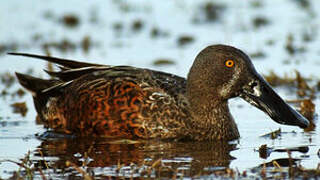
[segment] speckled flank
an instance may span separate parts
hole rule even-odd
[[[264,90],[268,93],[274,93],[271,89],[256,72],[248,56],[238,49],[229,46],[215,45],[206,48],[198,54],[188,75],[187,79],[163,72],[126,66],[112,66],[86,63],[50,57],[27,54],[12,53],[15,55],[21,55],[41,59],[61,65],[61,71],[57,72],[46,71],[54,78],[50,80],[45,80],[17,73],[18,78],[20,83],[33,94],[36,109],[45,126],[61,133],[74,134],[81,136],[95,136],[115,138],[128,138],[132,139],[139,138],[148,139],[152,138],[167,139],[219,140],[230,140],[239,138],[239,133],[235,122],[229,111],[228,104],[228,99],[239,96],[243,98],[269,114],[276,121],[282,123],[288,123],[278,118],[279,114],[273,112],[277,105],[276,101],[283,103],[281,108],[294,118],[287,124],[305,126],[306,124],[301,116],[288,107],[280,97],[275,94],[275,99],[270,101],[263,96]],[[270,104],[264,105],[259,98]]]
[[[60,95],[49,98],[45,106],[39,113],[45,123],[46,127],[53,129],[57,132],[64,133],[73,133],[82,136],[99,136],[117,138],[176,138],[183,124],[183,120],[188,117],[188,112],[180,108],[179,105],[186,106],[184,97],[178,94],[174,95],[174,89],[177,88],[185,89],[185,79],[164,73],[155,72],[128,67],[115,67],[107,69],[96,68],[96,71],[85,74],[75,79],[62,84],[57,84],[41,92],[53,92],[58,90],[62,92]],[[89,69],[87,68],[82,68],[81,74]]]

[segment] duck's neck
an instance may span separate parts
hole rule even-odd
[[[200,140],[231,140],[239,138],[239,133],[235,122],[229,111],[228,102],[226,101],[212,103],[216,101],[206,102],[201,102],[197,101],[195,102],[190,102],[191,104],[192,117],[190,121],[188,129],[190,130],[189,136],[193,139]]]
[[[189,103],[189,111],[192,116],[187,124],[187,128],[189,129],[189,137],[199,140],[230,140],[239,138],[239,133],[236,125],[230,113],[227,100],[232,96],[228,87],[228,89],[221,83],[224,77],[220,74],[216,74],[217,72],[213,71],[209,68],[206,68],[211,65],[207,63],[211,56],[201,57],[201,53],[196,59],[190,70],[187,78],[186,97]]]

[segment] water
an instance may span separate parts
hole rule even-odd
[[[320,2],[313,0],[310,6],[302,6],[296,0],[285,0],[280,2],[275,0],[253,1],[214,1],[222,7],[217,9],[217,19],[212,14],[208,19],[202,7],[209,1],[106,1],[108,2],[92,1],[81,2],[75,1],[0,1],[0,44],[8,48],[0,53],[0,74],[7,72],[12,74],[16,71],[24,73],[31,69],[35,76],[48,77],[42,70],[47,65],[40,61],[4,55],[8,51],[28,52],[39,54],[45,54],[43,43],[53,42],[60,43],[64,39],[76,45],[65,52],[49,45],[49,50],[54,56],[112,65],[130,65],[155,69],[177,74],[185,77],[197,53],[207,45],[221,43],[235,46],[250,54],[262,51],[265,56],[252,58],[258,72],[267,74],[272,70],[281,75],[294,76],[294,69],[298,70],[303,76],[313,78],[312,85],[319,79],[319,42],[318,31]],[[67,160],[80,166],[84,161],[86,171],[98,177],[111,176],[140,177],[154,163],[159,159],[164,167],[170,167],[159,177],[172,177],[176,174],[186,177],[210,177],[213,173],[226,168],[238,169],[240,172],[251,169],[271,160],[289,157],[286,152],[273,152],[267,159],[259,158],[258,148],[265,143],[268,147],[285,148],[306,146],[310,149],[307,153],[293,152],[291,157],[301,159],[300,164],[307,168],[316,168],[320,161],[317,153],[320,146],[318,126],[313,132],[305,132],[301,129],[277,124],[262,112],[238,98],[230,101],[230,107],[239,129],[241,136],[240,140],[230,143],[188,142],[174,142],[152,141],[131,143],[127,144],[104,140],[82,139],[78,140],[62,139],[52,139],[40,140],[34,135],[46,132],[41,125],[36,123],[36,115],[30,93],[20,97],[10,95],[20,87],[16,82],[10,87],[0,84],[0,91],[5,89],[10,94],[0,96],[0,160],[8,160],[19,161],[30,150],[32,162],[40,167],[45,167],[43,159],[53,168],[44,171],[52,177],[71,176],[81,176],[74,168],[64,166]],[[19,167],[13,163],[4,162],[0,163],[0,177],[5,178],[10,177]],[[26,102],[28,111],[25,117],[12,112],[11,104],[16,102]],[[61,20],[65,14],[74,14],[81,21],[74,27],[66,27]],[[281,87],[275,90],[286,100],[298,98],[293,90]],[[88,53],[84,52],[80,45],[85,36],[90,36],[92,45]],[[274,140],[260,136],[281,128],[282,136]],[[174,60],[175,64],[166,66],[153,66],[153,60],[166,59]],[[191,43],[180,46],[177,42],[182,35],[195,39]],[[292,45],[296,52],[291,54],[287,46],[290,36],[294,37]],[[256,20],[256,27],[253,22],[258,17],[268,20],[265,24]],[[318,92],[316,94],[316,112],[319,112]],[[161,35],[151,35],[154,28],[158,29]],[[148,173],[153,177],[159,176],[155,170]]]

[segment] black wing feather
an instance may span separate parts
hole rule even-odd
[[[87,67],[98,66],[107,66],[105,65],[90,63],[80,62],[72,60],[59,58],[47,56],[43,56],[39,55],[24,53],[8,53],[9,55],[22,56],[28,57],[45,60],[45,61],[50,62],[57,64],[58,64],[67,68],[72,69]]]

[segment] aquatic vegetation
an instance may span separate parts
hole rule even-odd
[[[166,65],[174,65],[175,63],[175,61],[168,59],[158,59],[154,61],[153,60],[153,65],[157,66]]]
[[[126,164],[118,163],[114,168],[114,173],[109,175],[100,173],[95,174],[85,160],[83,164],[78,164],[71,161],[67,160],[64,165],[66,169],[61,171],[58,167],[52,167],[49,161],[45,160],[45,156],[41,158],[42,166],[37,161],[31,160],[31,153],[29,151],[24,158],[19,161],[5,160],[1,160],[0,163],[14,163],[20,168],[16,171],[12,172],[10,179],[41,179],[43,180],[55,178],[72,178],[80,177],[86,180],[100,179],[129,178],[131,179],[136,178],[157,178],[181,179],[185,177],[198,178],[206,177],[211,178],[239,179],[258,178],[270,178],[274,179],[301,178],[305,179],[314,178],[320,178],[320,163],[316,168],[312,169],[303,167],[298,163],[302,160],[291,157],[291,153],[295,149],[286,149],[284,152],[288,154],[288,158],[275,159],[248,170],[240,171],[238,169],[226,168],[217,168],[209,174],[204,171],[198,173],[198,174],[190,176],[191,169],[181,168],[168,165],[164,159],[160,158],[152,160],[146,160],[138,164],[134,163]],[[61,172],[60,176],[56,174],[52,172]],[[43,155],[43,152],[38,151],[38,153]],[[83,159],[91,159],[88,156]]]
[[[1,83],[7,88],[11,87],[16,81],[14,77],[11,73],[7,72],[0,74]]]
[[[180,36],[177,40],[178,46],[181,47],[185,46],[193,42],[194,42],[194,37],[193,37],[189,35],[184,35]]]
[[[63,24],[65,26],[69,28],[73,28],[77,27],[80,23],[80,20],[78,16],[74,14],[65,14],[60,20]]]
[[[28,111],[28,109],[26,105],[26,102],[19,102],[11,104],[12,109],[13,107],[13,111],[14,113],[18,113],[22,115],[22,116],[26,116],[26,114]]]
[[[224,4],[217,3],[211,2],[203,2],[205,3],[201,4],[199,8],[196,12],[193,19],[193,23],[197,24],[202,23],[208,23],[217,22],[220,18],[225,9],[226,8]]]
[[[256,28],[260,28],[262,27],[270,24],[270,19],[269,21],[266,17],[258,16],[256,17],[252,20],[253,27],[254,26]]]

